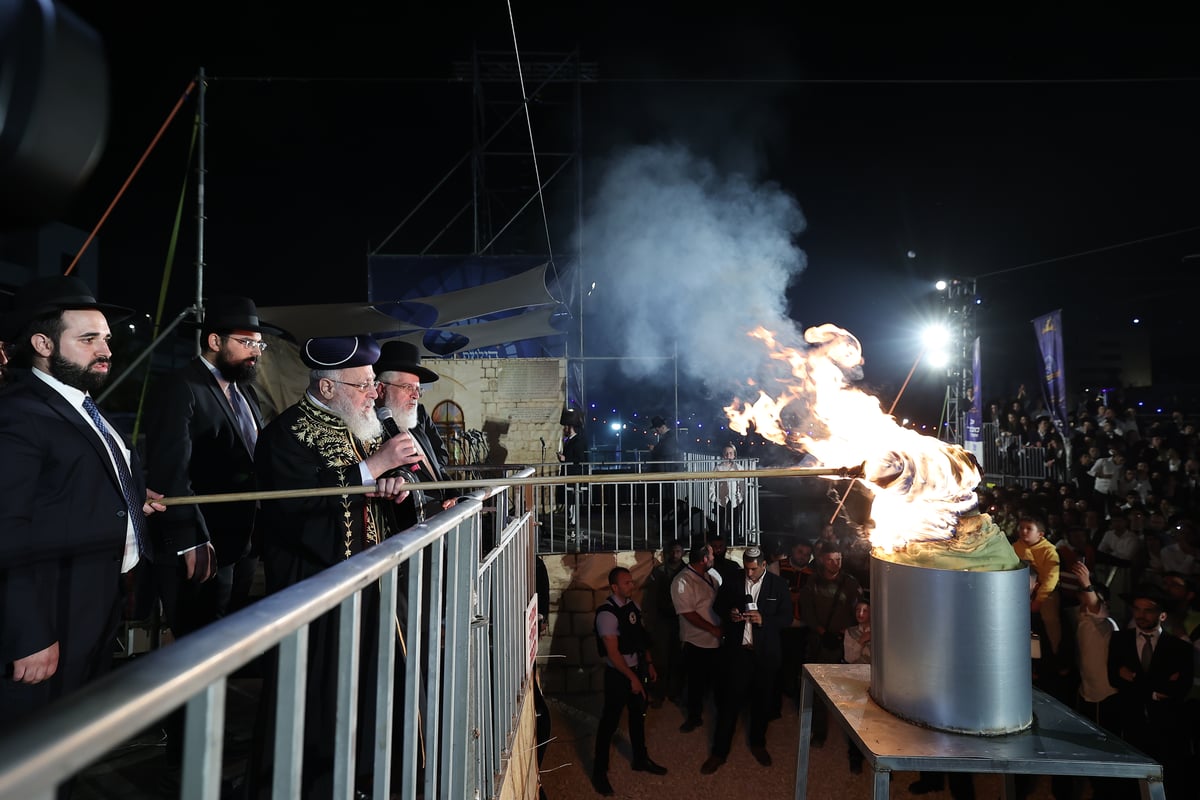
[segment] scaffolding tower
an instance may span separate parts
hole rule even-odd
[[[973,367],[973,349],[976,336],[976,310],[979,303],[974,279],[957,278],[946,281],[946,288],[940,292],[952,345],[951,357],[946,366],[946,391],[939,431],[939,438],[950,443],[964,444],[965,417],[970,405],[969,399],[974,382]]]

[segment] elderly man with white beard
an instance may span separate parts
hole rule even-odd
[[[414,344],[399,340],[384,342],[378,361],[374,366],[378,381],[378,412],[382,418],[389,412],[399,431],[408,432],[412,437],[420,458],[415,476],[424,481],[450,481],[439,458],[440,438],[430,422],[429,429],[422,425],[419,413],[419,401],[424,392],[422,385],[438,381],[440,376],[420,363],[419,349]],[[416,497],[397,508],[398,521],[402,528],[406,528],[427,516],[456,505],[460,494],[453,490],[433,490],[419,493],[424,507],[418,510],[415,506]]]
[[[407,432],[386,439],[374,409],[378,386],[372,366],[380,355],[379,345],[369,335],[310,339],[301,347],[301,359],[311,370],[307,392],[260,433],[255,455],[255,469],[260,490],[376,486],[373,495],[349,494],[264,501],[258,516],[267,593],[273,593],[348,559],[400,530],[394,515],[395,505],[408,497],[403,478],[388,476],[391,471],[416,463],[420,456]],[[303,796],[328,797],[333,769],[336,696],[337,612],[316,621],[310,628],[304,752]],[[360,661],[359,730],[374,729],[374,691],[375,676],[374,635],[366,634]],[[359,736],[358,779],[369,790],[372,765],[372,736]],[[377,631],[378,594],[371,587],[363,592],[362,632]],[[271,738],[259,730],[258,756],[269,759]],[[269,704],[274,691],[268,686],[264,694]],[[265,763],[258,775],[271,774]]]

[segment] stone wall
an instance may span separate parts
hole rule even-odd
[[[545,441],[545,461],[556,463],[556,454],[561,436],[560,416],[565,404],[566,359],[534,358],[530,359],[426,359],[423,364],[438,373],[442,379],[427,386],[422,402],[430,413],[442,400],[453,400],[463,409],[465,429],[483,431],[489,443],[488,464],[533,464],[542,461],[542,441]]]
[[[596,647],[593,625],[596,609],[610,593],[607,579],[609,571],[618,565],[629,569],[638,588],[634,599],[644,607],[641,588],[657,562],[652,551],[628,552],[551,555],[542,555],[550,581],[550,611],[548,615],[548,631],[539,644],[539,663],[542,667],[541,679],[544,693],[548,695],[599,693],[603,691],[603,666]]]

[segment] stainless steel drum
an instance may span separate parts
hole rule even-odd
[[[982,735],[999,735],[1024,730],[1032,723],[1032,696],[1029,603],[1029,570],[1025,567],[1005,571],[983,572],[950,571],[905,565],[871,557],[871,604],[872,632],[871,697],[883,708],[906,721],[941,730]]]

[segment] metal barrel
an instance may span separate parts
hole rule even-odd
[[[986,572],[930,569],[896,563],[872,556],[871,563],[872,664],[870,694],[877,704],[896,716],[918,725],[947,731],[980,735],[999,735],[1024,730],[1032,724],[1032,684],[1030,647],[1029,572],[1027,568]]]

